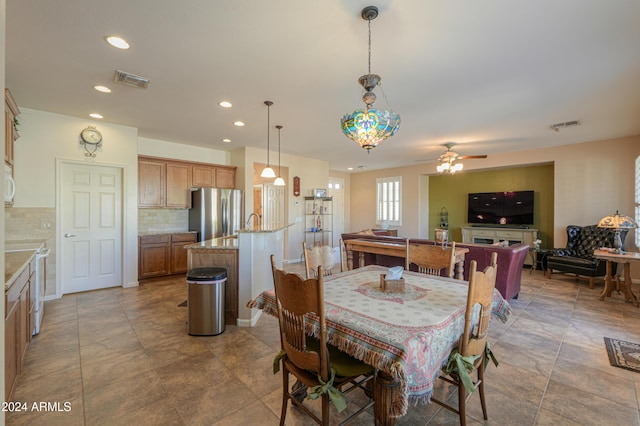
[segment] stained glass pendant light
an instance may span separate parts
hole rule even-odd
[[[270,166],[270,159],[269,155],[270,149],[270,140],[269,136],[270,126],[270,108],[273,104],[273,102],[268,100],[263,103],[268,106],[267,115],[267,165],[262,171],[260,176],[264,178],[275,178],[276,176],[274,170]]]
[[[278,175],[274,182],[275,187],[276,186],[285,186],[286,184],[284,180],[281,176],[280,155],[281,130],[284,127],[281,125],[277,125],[275,126],[278,130]]]
[[[356,110],[350,114],[346,114],[341,120],[341,128],[345,135],[356,142],[369,153],[372,148],[376,147],[379,143],[392,136],[397,132],[401,121],[399,114],[393,112],[390,107],[388,110],[379,110],[373,107],[376,97],[372,90],[377,86],[380,86],[381,76],[371,73],[371,21],[378,16],[378,8],[374,6],[368,6],[363,9],[361,13],[361,17],[368,22],[369,31],[368,48],[368,74],[361,76],[358,81],[366,91],[362,99],[365,104],[365,108]]]

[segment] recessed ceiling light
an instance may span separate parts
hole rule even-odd
[[[89,114],[90,117],[98,119],[102,119],[104,117],[100,114],[96,113],[93,113]]]
[[[127,41],[119,37],[115,36],[105,36],[105,41],[114,47],[121,49],[129,49],[130,46]]]
[[[220,103],[219,101],[219,106],[220,106],[224,108],[228,108],[232,107],[232,104],[230,102],[226,101],[221,101]]]
[[[245,125],[245,123],[241,121],[235,121],[233,124],[236,126],[241,127]]]
[[[353,167],[348,167],[347,170],[353,170]]]
[[[231,143],[231,139],[227,138],[225,138],[221,140],[223,141],[221,142],[227,143]]]
[[[94,85],[94,89],[100,92],[105,93],[111,93],[111,89],[105,86],[100,85],[96,85],[95,87]]]

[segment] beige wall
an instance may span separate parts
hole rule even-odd
[[[345,231],[351,230],[351,222],[350,213],[351,209],[350,207],[351,203],[350,196],[350,189],[351,185],[350,181],[352,174],[344,172],[332,170],[329,172],[331,178],[343,179],[344,183],[344,189],[343,187],[344,195],[344,227]]]
[[[73,117],[21,107],[20,139],[15,143],[14,154],[16,193],[14,201],[14,208],[25,209],[56,208],[56,161],[63,160],[78,161],[103,165],[122,167],[124,172],[123,181],[123,285],[128,286],[137,285],[137,129],[125,126],[97,122],[93,120]],[[95,125],[103,134],[103,145],[98,149],[96,158],[87,158],[79,137],[80,131],[90,124]],[[57,228],[52,222],[52,229],[57,229],[59,234],[64,231]],[[16,97],[16,101],[20,106],[20,99]],[[57,247],[49,247],[56,251]],[[56,283],[58,289],[61,283]]]
[[[556,248],[566,245],[566,226],[570,224],[594,224],[601,218],[618,210],[625,215],[634,215],[634,161],[640,154],[640,136],[568,145],[555,148],[543,148],[526,151],[491,155],[486,159],[465,162],[465,170],[477,170],[554,162],[554,239]],[[436,174],[434,162],[410,167],[380,170],[353,174],[351,178],[351,230],[358,230],[375,226],[375,178],[380,177],[403,176],[403,225],[399,229],[399,235],[410,236],[423,236],[421,222],[426,219],[424,198],[427,190],[424,186],[429,181],[420,177],[425,175]],[[626,245],[627,250],[639,251],[634,243],[635,231],[628,234]],[[632,270],[634,278],[640,278],[640,265],[634,263]]]
[[[329,166],[328,162],[314,159],[281,153],[281,165],[288,168],[288,176],[286,180],[286,206],[288,221],[293,224],[286,232],[284,262],[298,262],[302,253],[302,243],[304,239],[304,196],[311,195],[312,188],[327,188],[329,176]],[[238,180],[238,188],[245,190],[245,194],[252,194],[253,189],[254,173],[261,171],[254,169],[254,164],[264,164],[266,157],[266,150],[247,147],[232,152],[231,157],[232,164],[237,166],[242,171],[242,175]],[[300,197],[294,197],[292,183],[295,176],[300,177]],[[245,195],[245,212],[253,212],[253,197]],[[239,186],[239,182],[243,182],[243,187]]]
[[[138,140],[138,154],[172,159],[226,165],[230,165],[230,152],[219,150],[212,148],[206,148],[187,145],[171,142],[153,139],[139,137]]]
[[[428,185],[424,189],[426,195],[421,195],[421,182],[425,182],[420,176],[425,173],[424,166],[408,166],[410,167],[395,168],[352,174],[350,181],[350,191],[347,196],[350,198],[351,210],[350,228],[345,227],[345,230],[354,231],[376,227],[375,219],[376,211],[376,178],[402,176],[402,226],[392,226],[398,229],[398,235],[407,236],[424,236],[420,233],[421,223],[427,220],[427,214],[421,215],[420,205],[428,199]]]

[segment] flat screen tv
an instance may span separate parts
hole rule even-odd
[[[502,192],[478,193],[468,193],[468,222],[472,224],[520,225],[529,225],[533,224],[534,218],[534,190],[528,191]]]

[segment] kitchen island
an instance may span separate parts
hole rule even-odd
[[[291,224],[271,227],[263,227],[259,229],[240,229],[236,235],[203,241],[185,246],[188,252],[188,270],[203,267],[221,267],[227,269],[227,279],[225,295],[225,323],[241,326],[254,326],[262,311],[256,311],[253,318],[251,309],[246,308],[246,303],[256,297],[263,291],[273,287],[273,282],[269,255],[274,254],[278,265],[282,265],[284,251],[285,231]]]

